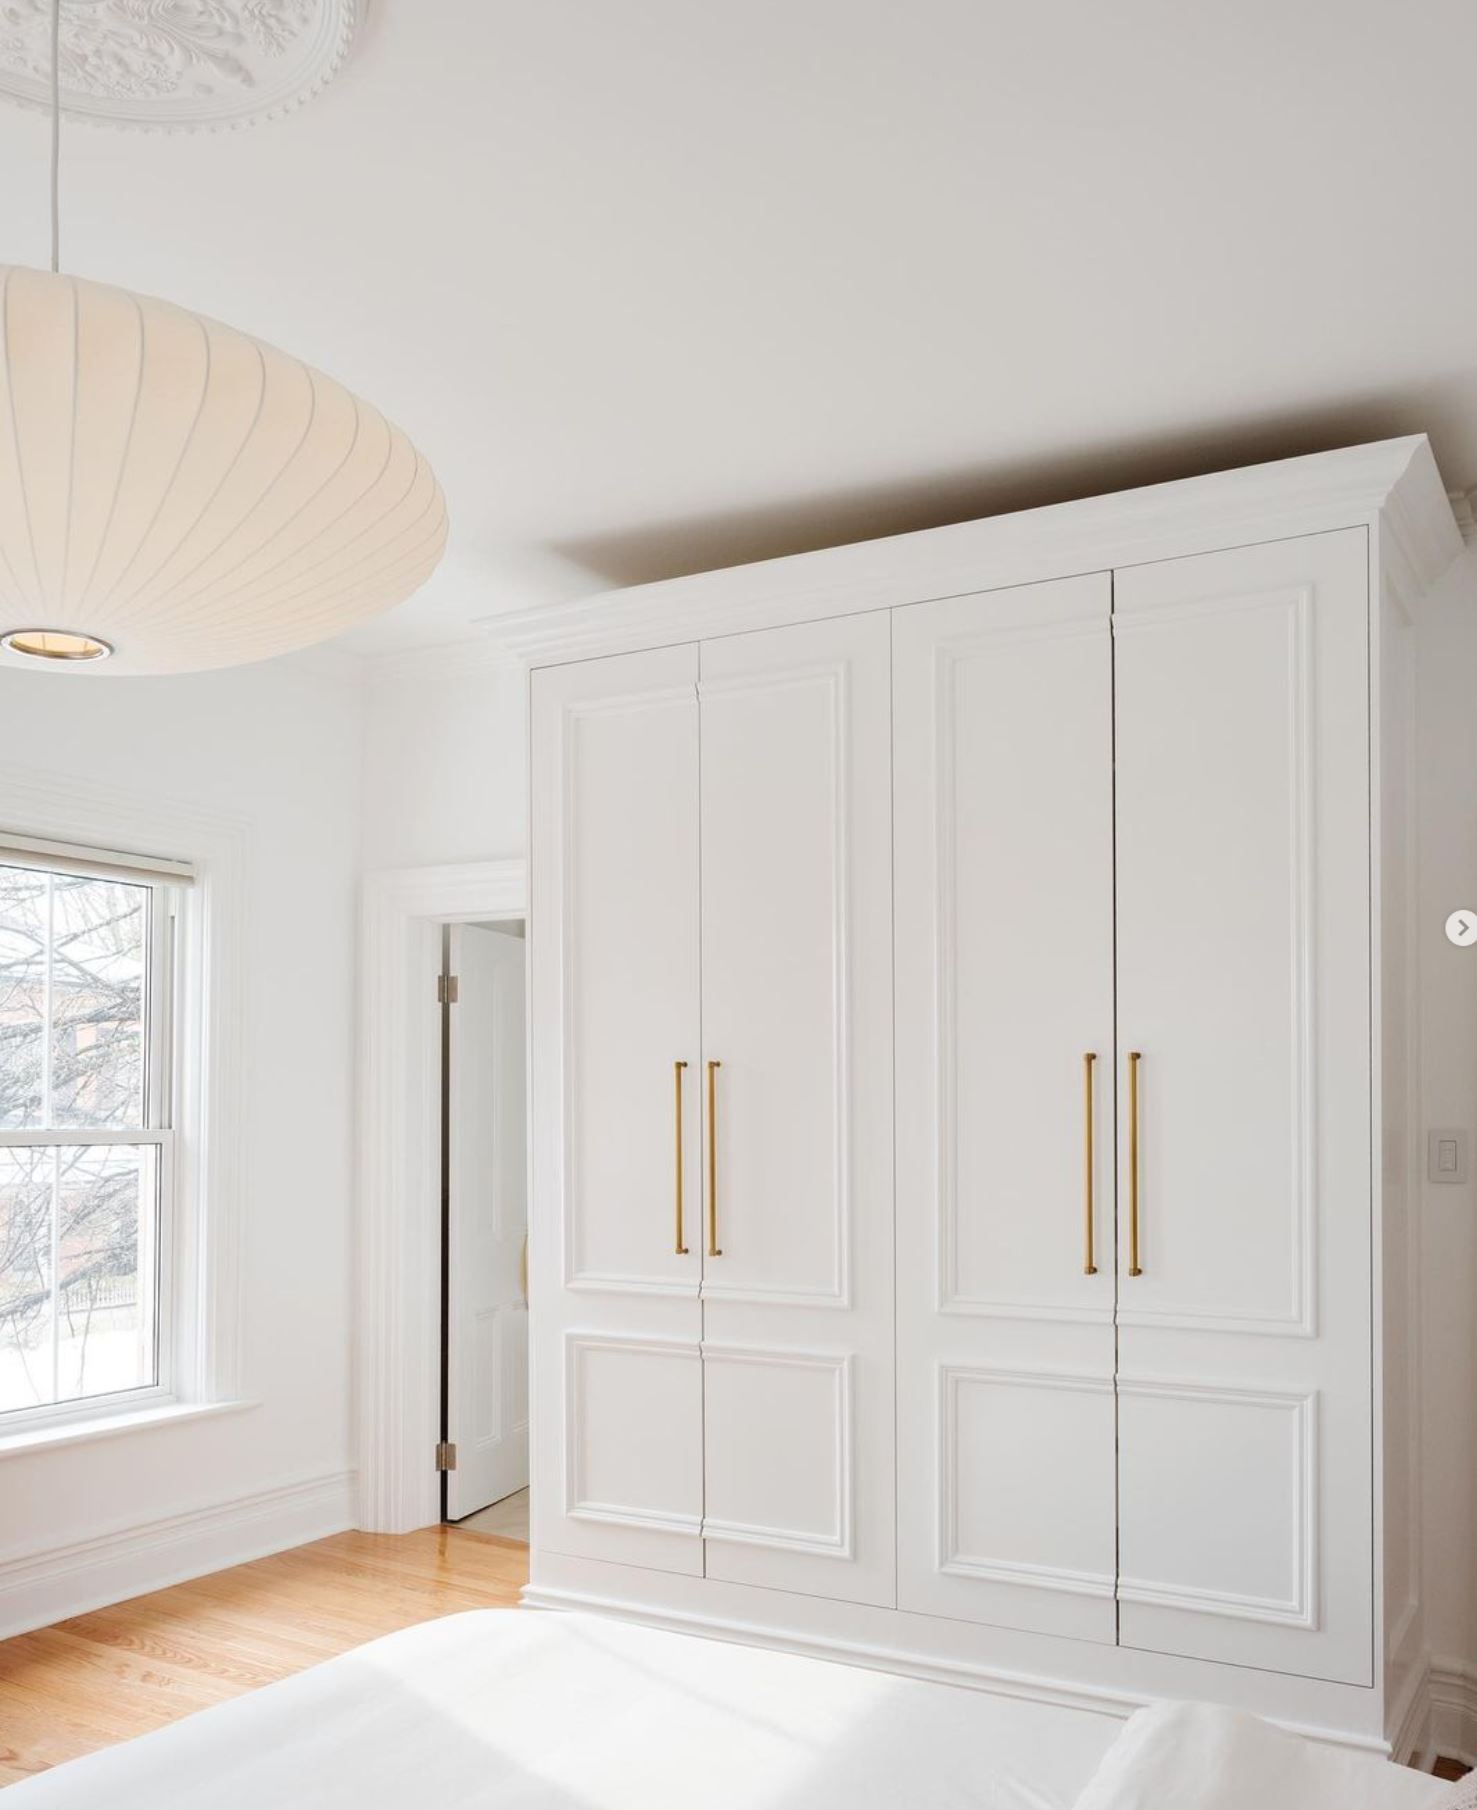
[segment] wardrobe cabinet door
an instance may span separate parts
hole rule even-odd
[[[1112,1643],[1115,1617],[1112,786],[1110,578],[1100,574],[902,608],[894,612],[896,909],[899,1603],[904,1609]]]
[[[1125,1645],[1359,1684],[1371,1682],[1370,914],[1367,544],[1362,528],[1123,570],[1115,575],[1120,1192],[1119,1233],[1120,1638]],[[1136,1150],[1128,1072],[1136,1054]]]
[[[697,649],[689,646],[535,672],[532,680],[530,998],[532,1129],[530,1258],[534,1456],[533,1535],[536,1548],[701,1574],[702,1414],[700,1273]],[[678,1187],[686,1210],[679,1236]]]
[[[713,1182],[704,1273],[707,1576],[874,1604],[894,1601],[891,926],[889,623],[883,613],[719,639],[701,646],[703,1049],[712,1108],[705,1128]]]

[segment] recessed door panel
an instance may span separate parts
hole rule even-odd
[[[1287,585],[1227,603],[1224,599],[1121,616],[1118,632],[1120,898],[1123,912],[1123,1034],[1141,1054],[1139,1073],[1142,1274],[1123,1293],[1119,1318],[1130,1325],[1174,1323],[1248,1331],[1311,1331],[1313,1304],[1309,1250],[1313,1151],[1308,1132],[1314,1049],[1309,1019],[1312,883],[1313,595],[1306,586]]]
[[[848,1089],[847,995],[853,982],[848,916],[854,902],[847,863],[850,763],[848,720],[853,680],[844,660],[736,666],[732,648],[707,649],[702,696],[705,1040],[709,1057],[722,1065],[714,1078],[722,1255],[704,1274],[709,1299],[741,1297],[767,1303],[841,1303],[846,1293],[849,1134],[855,1106]]]
[[[1111,1642],[1114,1637],[1112,796],[1110,586],[1102,574],[904,608],[894,613],[897,1063],[900,1604],[908,1609]]]
[[[851,1556],[851,1507],[853,1498],[850,1363],[844,1355],[812,1354],[790,1347],[771,1350],[721,1345],[708,1341],[704,1353],[705,1400],[707,1421],[705,1531],[710,1538],[827,1557]]]
[[[1369,846],[1367,543],[1360,529],[1136,568],[1114,575],[1120,1159],[1119,1255],[1121,1635],[1124,1644],[1362,1684],[1371,1674]]]
[[[704,1274],[708,1575],[860,1601],[892,1603],[894,1592],[892,1385],[891,898],[888,621],[875,614],[704,643],[701,676],[703,1042],[709,1176]]]
[[[702,1510],[702,1478],[692,1461],[690,1432],[701,1412],[701,1359],[698,1346],[673,1340],[576,1332],[566,1338],[567,1413],[565,1513],[591,1525],[698,1535]]]
[[[1119,1596],[1125,1604],[1251,1620],[1270,1626],[1311,1629],[1314,1624],[1312,1491],[1318,1404],[1315,1394],[1186,1384],[1152,1385],[1122,1379],[1119,1415],[1123,1457],[1123,1494],[1133,1511],[1124,1520],[1120,1549]]]
[[[1099,1489],[1064,1489],[1055,1465],[1038,1462],[1036,1453],[1069,1454],[1084,1475],[1094,1480],[1111,1476],[1114,1462],[1113,1386],[1111,1379],[1035,1370],[1016,1372],[962,1366],[940,1368],[940,1572],[948,1578],[1003,1587],[1003,1592],[1039,1591],[1111,1605],[1114,1593],[1115,1529]]]
[[[687,1254],[676,1250],[673,1201],[674,1061],[694,1061],[697,1012],[696,706],[692,686],[683,684],[583,699],[568,704],[562,722],[566,810],[562,900],[565,960],[566,1281],[579,1288],[634,1291],[695,1289],[700,1264],[692,1239]],[[696,1074],[689,1068],[686,1084],[695,1092]]]
[[[594,661],[533,675],[532,897],[530,935],[534,1233],[530,1258],[535,1443],[532,1504],[534,1543],[552,1550],[700,1574],[702,1475],[699,1045],[697,651],[689,647]]]

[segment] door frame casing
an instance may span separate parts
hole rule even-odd
[[[477,863],[372,872],[363,882],[360,925],[357,1153],[358,1249],[355,1327],[355,1420],[358,1455],[358,1527],[371,1532],[406,1532],[440,1522],[440,1482],[433,1463],[440,1418],[440,1235],[441,1036],[434,978],[440,970],[443,925],[528,915],[527,863],[522,857]]]

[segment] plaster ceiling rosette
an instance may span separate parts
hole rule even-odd
[[[333,76],[348,55],[367,0],[60,0],[60,99],[65,119],[149,130],[219,130],[244,126],[282,113],[310,98]],[[21,105],[50,111],[51,0],[0,0],[0,95]]]

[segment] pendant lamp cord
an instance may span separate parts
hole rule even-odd
[[[60,86],[59,71],[61,0],[52,0],[50,73],[51,77],[51,139],[50,162],[51,238],[51,271],[56,274],[59,270],[59,237]]]

